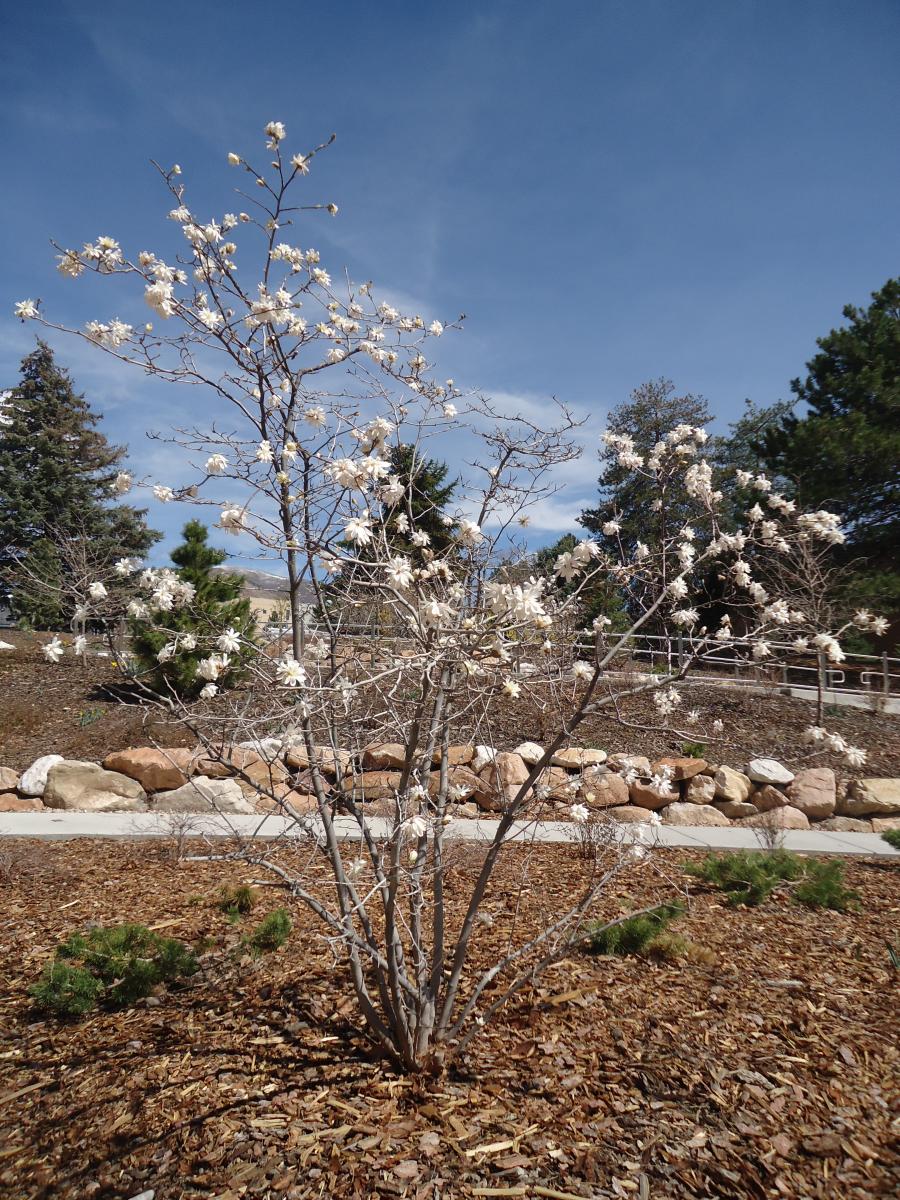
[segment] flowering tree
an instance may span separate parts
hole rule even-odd
[[[835,541],[840,535],[830,514],[799,515],[759,478],[742,480],[767,506],[750,510],[741,531],[722,532],[712,468],[703,458],[704,430],[680,424],[643,457],[626,435],[605,435],[618,463],[663,495],[675,488],[689,496],[694,516],[653,547],[625,538],[615,519],[603,524],[609,550],[585,539],[557,556],[551,577],[528,572],[532,559],[514,554],[516,524],[557,487],[555,470],[574,458],[573,419],[564,407],[546,430],[432,378],[428,347],[450,327],[378,301],[372,284],[333,280],[316,251],[287,239],[309,209],[337,213],[336,205],[292,201],[324,146],[287,157],[281,122],[266,126],[270,165],[263,171],[235,153],[227,160],[252,182],[244,211],[204,223],[189,206],[179,168],[161,172],[185,244],[173,263],[148,250],[129,257],[111,236],[60,253],[59,270],[74,279],[88,270],[139,287],[165,332],[108,318],[71,331],[114,357],[174,383],[205,387],[237,426],[235,433],[184,427],[173,435],[194,463],[195,479],[186,487],[144,480],[157,498],[217,507],[219,525],[259,556],[284,562],[289,582],[291,647],[277,659],[230,627],[185,641],[168,615],[193,602],[192,587],[165,570],[136,571],[127,616],[167,633],[166,657],[199,653],[200,702],[155,697],[188,723],[204,746],[251,783],[231,745],[248,742],[271,762],[284,758],[303,774],[284,787],[255,783],[311,845],[308,872],[288,870],[264,844],[246,842],[241,852],[279,877],[318,916],[327,939],[348,968],[363,1022],[372,1038],[408,1070],[427,1069],[464,1045],[500,1005],[575,938],[583,915],[633,851],[615,839],[596,859],[563,912],[549,913],[541,931],[509,940],[507,953],[481,972],[466,972],[492,873],[512,834],[531,830],[554,798],[570,803],[574,819],[585,819],[594,798],[590,770],[561,786],[551,763],[587,716],[605,710],[615,716],[627,696],[653,694],[660,727],[678,729],[681,698],[675,684],[699,661],[729,643],[767,661],[776,634],[810,638],[835,659],[841,631],[822,630],[750,571],[751,552],[772,557],[808,540]],[[448,829],[456,804],[486,786],[499,820],[457,922],[447,919]],[[490,746],[492,711],[505,699],[528,695],[556,730],[524,772]],[[685,654],[668,675],[636,675],[615,669],[628,638],[659,616],[684,631]],[[435,437],[468,437],[469,452],[446,512],[425,510],[413,483]],[[566,630],[584,590],[601,583],[627,595],[633,621],[624,635],[598,616],[589,657],[577,657]],[[752,620],[705,629],[692,602],[696,581],[714,565],[740,604],[752,603]],[[367,637],[346,619],[355,604],[361,613],[390,611],[389,635]],[[222,688],[232,654],[246,650],[247,679],[234,694]],[[459,765],[453,749],[459,740],[480,742],[472,769]],[[373,796],[388,808],[388,833],[377,837],[370,815]],[[18,315],[62,331],[33,301],[22,301]],[[310,588],[317,599],[319,622],[310,628],[302,598]],[[390,742],[390,772],[367,770],[382,748]],[[85,609],[109,592],[99,580],[80,600]],[[113,486],[125,493],[135,482],[122,472]],[[448,530],[439,545],[424,528]],[[663,791],[670,786],[664,772],[652,780]]]

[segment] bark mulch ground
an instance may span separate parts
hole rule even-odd
[[[705,952],[673,963],[572,954],[504,1011],[456,1067],[437,1079],[406,1078],[372,1053],[354,1029],[344,974],[302,910],[284,948],[255,961],[237,951],[242,930],[283,898],[270,888],[242,927],[230,923],[214,904],[219,884],[253,878],[246,866],[167,862],[165,845],[77,841],[4,843],[0,889],[0,965],[6,982],[0,1012],[0,1195],[18,1200],[108,1200],[155,1189],[156,1200],[329,1197],[511,1197],[764,1198],[896,1196],[900,1187],[900,1162],[890,1120],[898,1112],[897,974],[890,965],[885,942],[899,942],[900,871],[890,863],[851,862],[846,874],[863,899],[858,913],[813,912],[780,896],[751,911],[725,908],[720,896],[692,882],[689,910],[677,927]],[[26,990],[61,939],[90,922],[112,923],[134,919],[195,943],[207,938],[201,972],[188,983],[121,1013],[101,1013],[71,1024],[44,1018],[31,1007]],[[511,893],[523,930],[549,905],[562,904],[584,869],[572,846],[510,851],[486,902],[493,921],[480,926],[475,957],[483,966],[506,937]],[[674,895],[687,854],[658,851],[647,865],[631,867],[601,906],[610,915]],[[457,913],[478,860],[471,848],[453,870],[448,905]]]
[[[169,746],[194,745],[194,737],[175,721],[165,721],[156,709],[121,701],[120,679],[107,659],[89,658],[85,664],[69,655],[56,665],[45,662],[39,651],[40,640],[50,636],[4,631],[3,638],[18,648],[0,653],[0,764],[23,770],[39,756],[48,753],[96,761],[115,751],[152,742]],[[795,769],[804,763],[803,730],[815,721],[814,704],[774,694],[758,695],[730,687],[684,686],[684,709],[697,708],[707,729],[716,716],[725,722],[724,742],[710,744],[707,754],[710,761],[740,767],[756,755],[772,756]],[[833,766],[842,779],[857,775],[900,775],[900,718],[848,707],[829,709],[825,719],[828,730],[841,734],[847,743],[867,749],[868,761],[861,769],[849,769],[840,756],[816,754],[815,765]],[[606,715],[592,716],[579,728],[575,743],[621,752],[656,756],[680,751],[685,737],[657,730],[658,718],[649,695],[623,702],[620,721]],[[541,710],[525,693],[519,700],[493,704],[476,738],[506,750],[526,739],[540,741],[558,728],[559,713]],[[203,708],[212,714],[228,712],[229,699],[224,697]],[[475,732],[460,728],[453,735],[461,739]],[[685,728],[691,740],[702,737]]]

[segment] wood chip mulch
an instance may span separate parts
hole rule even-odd
[[[691,883],[689,911],[676,927],[705,952],[673,964],[572,954],[503,1012],[455,1068],[438,1078],[407,1078],[377,1057],[351,1027],[353,1011],[342,971],[303,910],[284,948],[255,961],[238,952],[241,932],[284,897],[266,888],[254,913],[236,927],[214,905],[219,884],[254,878],[247,866],[168,862],[164,844],[75,841],[3,843],[0,850],[0,963],[6,983],[0,1003],[0,1196],[24,1200],[108,1200],[155,1190],[156,1200],[307,1198],[632,1197],[642,1200],[697,1198],[864,1198],[898,1195],[898,973],[891,967],[885,943],[900,943],[900,869],[887,862],[850,862],[846,874],[863,899],[859,913],[812,912],[781,896],[751,911],[724,908],[720,895]],[[207,938],[197,977],[129,1010],[62,1024],[36,1013],[25,991],[61,939],[90,922],[114,923],[134,919],[195,944]],[[584,868],[572,846],[510,850],[490,891],[474,957],[483,965],[506,937],[512,911],[523,930],[571,892]],[[647,865],[630,867],[601,907],[609,915],[670,897],[687,882],[680,869],[688,854],[658,850]],[[457,915],[478,860],[474,850],[454,868],[448,903]]]

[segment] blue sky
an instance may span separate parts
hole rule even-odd
[[[182,163],[192,202],[213,214],[231,206],[225,151],[256,152],[266,120],[284,120],[292,148],[304,148],[335,131],[339,138],[310,179],[311,198],[339,202],[338,219],[316,218],[310,237],[334,273],[344,265],[413,303],[428,319],[467,313],[466,331],[441,341],[442,365],[458,382],[533,407],[554,393],[588,417],[586,462],[570,473],[571,488],[536,526],[538,541],[562,533],[593,489],[596,441],[607,411],[643,380],[666,374],[680,390],[703,393],[722,424],[738,415],[745,396],[765,404],[782,397],[846,302],[860,303],[898,269],[900,58],[900,6],[895,1],[614,0],[311,4],[301,0],[275,8],[230,2],[127,4],[47,1],[0,7],[0,201],[0,384],[14,381],[35,330],[12,319],[12,304],[21,297],[40,297],[48,312],[74,325],[102,315],[91,291],[56,275],[49,237],[73,246],[107,232],[134,251],[164,232],[166,208],[148,159]],[[183,399],[80,344],[53,337],[59,358],[101,412],[109,437],[129,444],[136,469],[158,470],[168,456],[143,436],[179,414]],[[152,505],[152,522],[172,535],[191,513]]]

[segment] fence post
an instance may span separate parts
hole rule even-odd
[[[890,674],[888,656],[886,651],[882,653],[883,692],[885,696],[890,696]]]
[[[677,636],[677,658],[679,670],[683,667],[684,663],[683,640],[683,635],[680,631]]]

